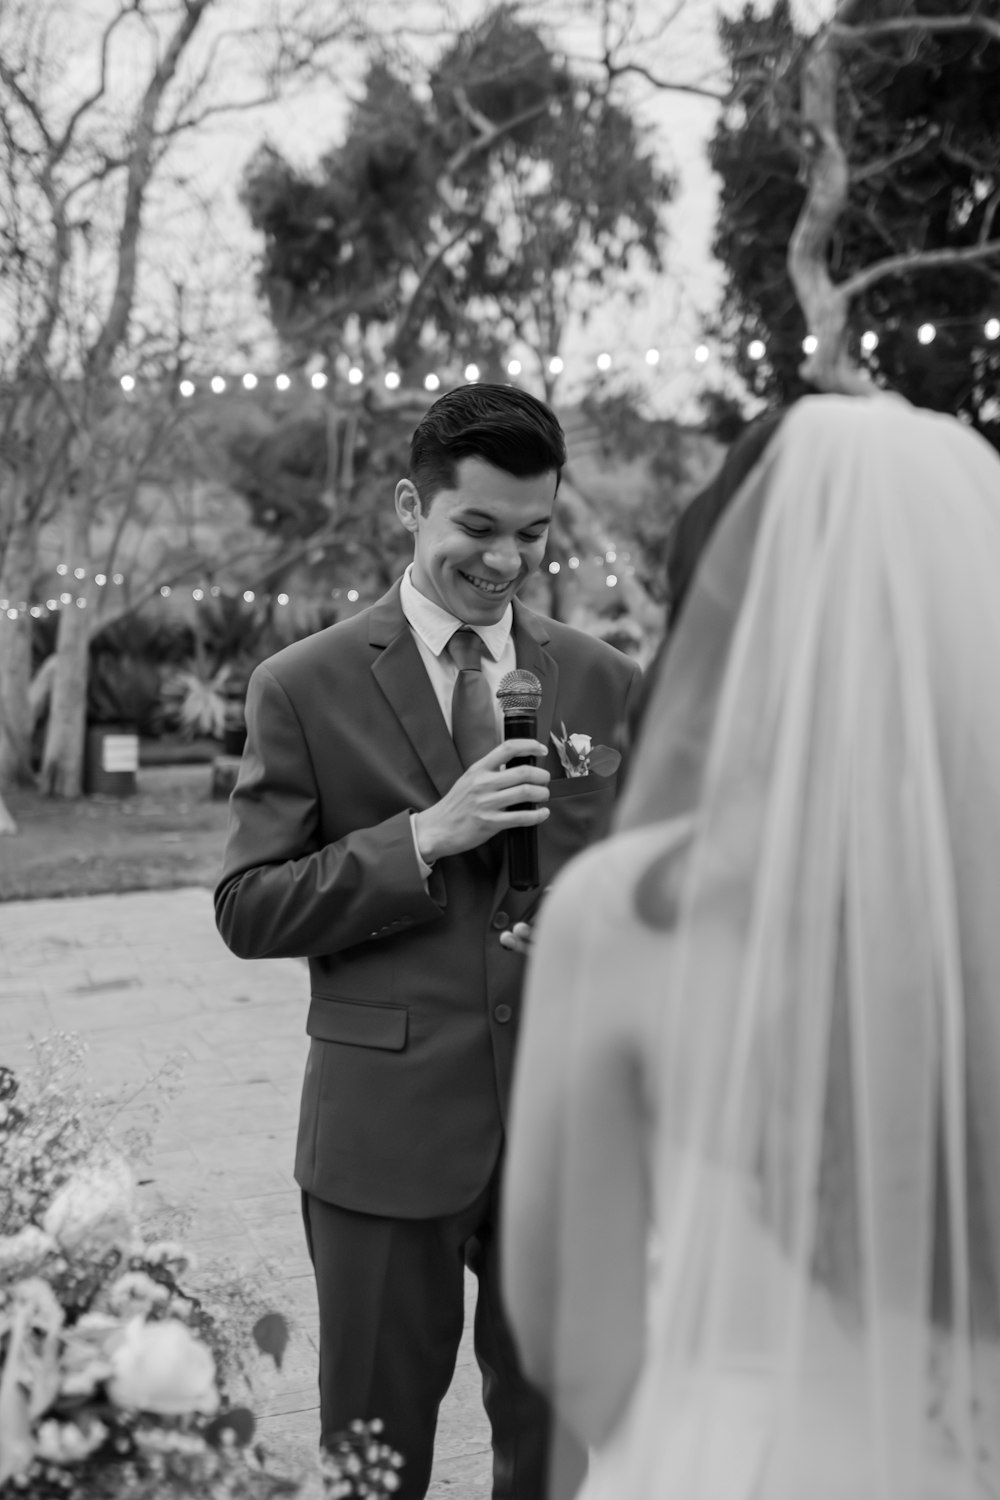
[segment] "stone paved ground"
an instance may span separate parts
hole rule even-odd
[[[158,1125],[144,1196],[151,1216],[171,1205],[191,1212],[184,1240],[197,1252],[204,1281],[244,1276],[268,1305],[294,1319],[294,1332],[281,1372],[257,1376],[254,1402],[263,1430],[287,1456],[308,1464],[318,1437],[315,1297],[291,1171],[299,1087],[305,1052],[306,973],[295,960],[245,962],[230,954],[215,931],[209,890],[189,888],[74,899],[13,902],[0,906],[0,1058],[16,1067],[24,1062],[28,1040],[59,1030],[75,1033],[88,1043],[87,1069],[96,1086],[114,1088],[146,1078],[175,1056],[183,1063],[183,1084]],[[455,1380],[441,1414],[431,1500],[478,1500],[489,1495],[489,1441],[467,1327]],[[0,858],[16,858],[16,840],[0,841]]]

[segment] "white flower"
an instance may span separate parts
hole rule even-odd
[[[61,1465],[83,1461],[102,1444],[108,1435],[108,1428],[96,1418],[88,1416],[78,1421],[61,1422],[51,1419],[40,1424],[36,1436],[36,1457],[48,1462]]]
[[[15,1235],[0,1237],[0,1277],[13,1279],[29,1275],[39,1268],[48,1255],[57,1249],[56,1241],[36,1225],[24,1225]]]
[[[569,735],[568,739],[570,744],[580,757],[584,759],[589,756],[592,748],[592,736],[584,734],[575,733]]]
[[[169,1290],[143,1271],[129,1271],[118,1277],[107,1290],[106,1301],[112,1312],[127,1317],[139,1315],[145,1316],[156,1306],[166,1301],[170,1295]]]
[[[81,1168],[65,1183],[52,1200],[43,1218],[43,1229],[55,1239],[65,1253],[100,1257],[112,1249],[128,1250],[135,1236],[134,1184],[127,1163],[121,1158]]]
[[[130,1320],[120,1341],[111,1353],[112,1375],[108,1385],[109,1398],[118,1406],[165,1415],[181,1415],[197,1412],[211,1416],[219,1407],[219,1397],[212,1354],[185,1325],[172,1318],[150,1324],[137,1317]]]

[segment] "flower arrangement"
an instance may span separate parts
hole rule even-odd
[[[65,1087],[67,1037],[41,1044],[38,1085],[26,1089],[10,1069],[0,1065],[0,1500],[254,1500],[302,1493],[303,1479],[273,1471],[250,1409],[231,1400],[228,1379],[243,1367],[246,1351],[236,1348],[224,1318],[184,1284],[191,1257],[173,1240],[144,1240],[139,1224],[134,1177],[127,1158],[111,1144],[105,1122],[96,1121],[79,1089]],[[381,1442],[378,1423],[357,1423],[322,1461],[319,1478],[324,1497],[388,1497],[399,1485],[400,1458]],[[266,1311],[252,1326],[256,1349],[280,1366],[289,1330],[280,1314]]]

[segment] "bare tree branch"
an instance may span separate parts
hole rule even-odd
[[[916,14],[871,21],[848,19],[849,9],[830,23],[831,36],[852,45],[885,36],[911,34],[915,32],[930,34],[980,33],[989,40],[1000,41],[1000,21],[992,20],[978,12],[955,16],[932,16]]]
[[[987,244],[964,247],[947,247],[933,250],[905,252],[867,266],[838,285],[838,293],[849,301],[855,298],[875,284],[889,276],[945,267],[977,264],[989,259],[1000,258],[1000,239]]]

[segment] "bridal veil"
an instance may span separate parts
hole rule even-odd
[[[657,1039],[641,1060],[652,1206],[651,1267],[642,1373],[603,1462],[615,1500],[972,1500],[1000,1495],[1000,460],[986,442],[959,422],[884,396],[866,398],[808,397],[792,408],[720,523],[699,570],[651,700],[618,817],[619,831],[646,830],[628,900],[643,937],[640,965],[623,933],[620,984],[653,997]],[[561,1202],[555,1384],[579,1385],[582,1359],[598,1381],[609,1349],[582,1349],[570,1299],[580,1238],[568,1189]],[[580,1028],[615,996],[588,992],[585,978],[573,1021]],[[691,817],[693,830],[678,856],[677,820]]]

